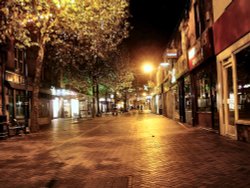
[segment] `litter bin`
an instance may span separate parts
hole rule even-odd
[[[1,115],[0,118],[0,139],[3,139],[8,137],[7,122],[7,117],[5,115]]]

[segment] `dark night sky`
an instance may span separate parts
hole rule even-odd
[[[133,63],[137,65],[138,68],[146,61],[152,62],[153,64],[158,65],[162,60],[162,55],[165,48],[170,37],[177,25],[178,21],[183,13],[185,5],[186,0],[130,0],[130,13],[132,17],[130,21],[131,25],[133,28],[130,32],[130,37],[126,40],[128,43],[131,51],[132,59]]]

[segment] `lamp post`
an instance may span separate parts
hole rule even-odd
[[[151,82],[151,75],[154,68],[153,68],[152,64],[146,63],[148,64],[144,64],[143,66],[143,70],[145,73],[149,73],[150,80]]]

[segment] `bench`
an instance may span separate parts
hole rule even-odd
[[[8,136],[7,122],[5,121],[7,121],[7,117],[4,115],[0,115],[0,139],[6,139]]]
[[[25,124],[21,122],[19,122],[15,119],[13,119],[10,123],[9,121],[7,128],[8,126],[8,135],[11,136],[13,135],[13,131],[15,136],[16,135],[17,135],[21,134],[21,130],[23,132],[25,132]]]
[[[4,139],[8,137],[8,132],[7,123],[5,122],[1,122],[0,125],[0,139]]]

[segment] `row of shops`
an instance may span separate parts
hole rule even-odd
[[[45,90],[41,89],[39,96],[39,125],[45,124],[49,124],[52,119],[61,118],[83,118],[92,117],[92,97],[75,92],[70,90],[64,89],[57,89],[53,88],[50,90]],[[26,103],[29,109],[27,115],[29,118],[29,114],[31,110],[31,99],[32,91],[30,87],[29,91],[27,96],[25,89],[20,87],[15,87],[13,83],[6,85],[5,90],[9,94],[5,96],[5,101],[7,109],[5,114],[6,114],[9,120],[13,119],[17,119],[19,121],[24,121],[25,117],[25,105]]]
[[[187,73],[178,78],[175,83],[171,84],[167,81],[163,82],[161,85],[162,92],[154,96],[154,104],[155,112],[161,114],[160,111],[164,115],[170,118],[195,126],[195,125],[213,129],[218,131],[219,127],[218,113],[216,103],[216,71],[212,69],[214,69],[215,65],[215,61],[211,62],[209,61]]]
[[[211,26],[207,26],[194,43],[188,47],[187,43],[190,43],[189,33],[187,33],[187,24],[190,28],[190,20],[186,20],[182,21],[179,29],[180,40],[182,53],[179,53],[180,49],[167,48],[164,54],[165,60],[170,64],[166,67],[159,66],[158,72],[162,72],[157,75],[162,78],[157,88],[153,100],[153,107],[155,112],[160,114],[161,110],[163,115],[191,126],[197,126],[212,130],[222,135],[230,137],[237,140],[250,141],[250,58],[250,19],[247,13],[250,9],[247,5],[247,0],[233,1],[228,4],[228,8],[216,18]],[[234,19],[235,15],[241,18],[245,24],[238,22]],[[189,13],[192,17],[192,8]],[[229,23],[233,30],[228,28]],[[171,59],[169,56],[171,51]]]
[[[58,89],[52,88],[51,91],[53,98],[51,104],[52,102],[52,117],[55,118],[77,118],[92,117],[92,97],[75,92],[70,90],[62,89]]]

